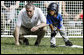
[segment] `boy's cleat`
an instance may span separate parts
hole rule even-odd
[[[65,42],[65,45],[68,46],[72,46],[73,44],[68,40],[69,41]]]
[[[23,42],[24,42],[25,45],[29,45],[28,39],[24,38]]]
[[[28,39],[26,38],[18,38],[20,39],[19,42],[21,44],[29,45]]]
[[[54,48],[58,46],[55,45],[50,45],[50,47]]]

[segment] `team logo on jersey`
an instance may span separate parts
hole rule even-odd
[[[37,17],[34,18],[37,19]]]

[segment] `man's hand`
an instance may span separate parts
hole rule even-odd
[[[20,45],[18,41],[17,43],[14,44],[18,46]]]
[[[33,27],[34,28],[31,28],[32,33],[33,32],[39,29],[40,28],[47,26],[47,24],[46,23],[42,23],[38,25]]]
[[[35,27],[31,28],[31,31],[33,32],[39,29],[39,27]]]

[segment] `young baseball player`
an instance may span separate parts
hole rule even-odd
[[[52,3],[48,6],[47,10],[48,14],[47,15],[47,23],[49,26],[51,30],[51,36],[50,43],[50,47],[56,47],[56,43],[55,36],[58,32],[58,30],[60,34],[63,38],[66,46],[72,46],[74,44],[71,43],[66,35],[65,29],[63,25],[63,20],[61,14],[58,13],[58,11],[59,7],[57,3]]]

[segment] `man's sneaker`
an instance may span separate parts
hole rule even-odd
[[[35,42],[34,46],[35,44],[35,46],[39,46],[38,42]]]
[[[65,45],[68,46],[72,46],[73,44],[68,40],[69,41],[65,42]]]
[[[54,48],[58,46],[55,45],[50,45],[50,47]]]
[[[28,39],[24,38],[23,42],[24,42],[25,45],[29,45]]]

